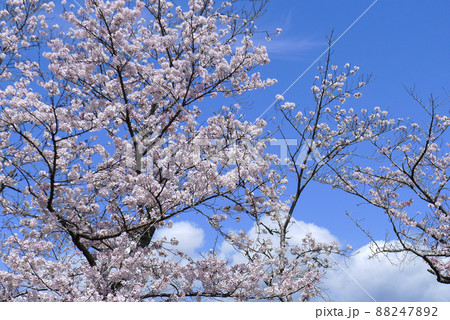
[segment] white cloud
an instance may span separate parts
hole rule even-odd
[[[312,223],[308,223],[301,221],[296,221],[293,217],[291,220],[292,224],[289,229],[288,233],[289,241],[292,245],[301,244],[307,233],[311,233],[314,239],[318,242],[328,243],[335,242],[339,243],[337,238],[330,233],[327,229],[318,226]],[[220,247],[221,258],[230,258],[233,263],[242,263],[247,261],[240,253],[236,252],[232,246],[227,241],[223,241]],[[275,227],[276,222],[272,221],[269,216],[264,216],[261,220],[262,223],[270,227]],[[254,224],[252,228],[247,232],[248,237],[255,239],[258,231],[256,224]],[[265,238],[269,239],[276,244],[279,240],[276,235],[265,234]]]
[[[371,253],[370,246],[366,245],[359,249],[359,253],[349,259],[344,261],[340,260],[340,264],[344,271],[340,268],[337,270],[328,272],[324,281],[324,287],[328,289],[327,293],[332,301],[373,301],[369,295],[360,287],[362,287],[377,301],[450,301],[450,289],[448,285],[438,283],[435,279],[435,277],[427,272],[425,263],[418,259],[409,260],[396,266],[392,264],[389,260],[399,263],[395,256],[389,256],[389,259],[381,255],[375,258],[369,259]]]
[[[336,242],[339,243],[338,239],[333,235],[325,228],[316,225],[312,223],[308,223],[301,221],[297,221],[293,219],[294,225],[290,228],[289,233],[292,243],[301,243],[302,239],[305,237],[306,233],[311,233],[313,237],[316,241],[326,243]]]
[[[197,226],[191,222],[185,221],[178,222],[174,222],[172,228],[157,229],[155,236],[156,240],[165,237],[169,242],[171,238],[175,238],[180,242],[175,248],[182,251],[189,255],[194,256],[197,251],[203,247],[205,234],[203,229]]]
[[[296,39],[291,37],[289,38],[275,38],[271,41],[267,43],[264,43],[271,58],[286,59],[291,59],[293,58],[298,59],[302,55],[318,48],[322,47],[327,44],[322,41],[316,41],[309,39]]]

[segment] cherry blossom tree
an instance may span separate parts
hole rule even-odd
[[[265,121],[249,122],[239,112],[239,105],[217,108],[218,100],[271,86],[276,80],[264,78],[254,69],[270,62],[265,47],[253,43],[256,18],[263,12],[265,1],[242,1],[214,2],[210,0],[166,1],[85,0],[82,7],[37,0],[7,0],[0,12],[0,81],[0,179],[1,233],[0,301],[125,301],[230,298],[237,300],[262,299],[288,301],[297,293],[306,301],[320,292],[320,278],[332,264],[326,256],[340,251],[336,243],[319,243],[308,233],[301,243],[290,242],[289,229],[295,222],[291,217],[298,200],[284,201],[282,196],[287,180],[278,166],[279,158],[266,152],[267,142],[264,138]],[[194,218],[206,222],[221,241],[228,243],[242,257],[238,263],[223,257],[213,242],[207,251],[194,255],[182,251],[176,238],[156,238],[157,231],[171,229],[176,222]],[[258,231],[250,236],[238,228],[246,222]]]
[[[438,113],[449,97],[441,99],[431,97],[428,105],[419,98],[412,89],[408,92],[421,107],[428,122],[420,125],[409,118],[390,119],[387,112],[377,107],[371,112],[363,108],[358,112],[351,108],[343,108],[350,103],[349,98],[361,98],[360,88],[366,85],[370,78],[359,78],[352,86],[348,78],[355,76],[359,68],[346,64],[342,72],[330,63],[331,52],[329,50],[325,65],[321,67],[312,90],[315,106],[302,112],[292,103],[280,103],[278,110],[287,125],[280,126],[279,130],[285,139],[288,153],[287,163],[297,183],[292,198],[295,204],[310,181],[318,181],[357,196],[365,202],[383,210],[388,220],[388,227],[394,237],[388,236],[382,246],[356,218],[351,219],[369,236],[374,246],[374,254],[407,253],[426,262],[438,282],[450,284],[449,209],[449,169],[450,159],[448,137],[449,117]],[[300,137],[300,143],[289,146],[288,137]],[[295,206],[289,212],[292,217]]]
[[[308,232],[300,242],[291,231],[299,229],[294,213],[308,184],[316,180],[340,188],[385,211],[396,241],[378,245],[375,253],[408,251],[424,260],[439,282],[449,283],[448,210],[448,155],[445,137],[449,117],[437,114],[441,101],[432,98],[428,106],[412,93],[430,118],[425,129],[409,120],[389,118],[386,111],[343,107],[362,97],[360,90],[371,78],[357,77],[359,68],[346,63],[341,69],[330,63],[330,51],[312,86],[313,107],[301,108],[278,94],[279,132],[282,142],[271,139],[264,120],[249,121],[241,114],[239,104],[228,103],[241,95],[273,85],[276,79],[264,79],[257,70],[270,61],[264,46],[254,44],[255,22],[263,12],[267,0],[215,2],[211,0],[167,1],[163,0],[86,0],[81,7],[38,0],[7,0],[0,12],[0,193],[1,223],[0,301],[116,301],[230,299],[292,301],[294,295],[304,301],[321,294],[320,280],[334,264],[332,254],[346,254],[336,243],[320,243]],[[188,252],[177,237],[157,237],[190,220],[202,222],[217,238],[199,253]],[[270,143],[280,144],[282,158],[267,152]],[[419,201],[427,205],[421,213],[415,213]],[[224,254],[224,247],[233,249],[233,258]]]
[[[373,137],[369,140],[374,152],[371,156],[371,162],[366,160],[363,162],[353,158],[340,167],[334,167],[322,181],[329,183],[334,187],[340,188],[383,210],[387,218],[392,237],[388,237],[382,246],[372,238],[374,246],[374,254],[397,253],[403,252],[422,259],[429,267],[428,271],[436,276],[437,282],[450,283],[450,248],[449,239],[450,235],[449,212],[449,169],[450,161],[448,128],[450,124],[450,117],[439,113],[449,96],[442,99],[431,96],[428,103],[419,98],[412,89],[410,94],[423,110],[425,122],[420,125],[409,118],[400,118],[395,121],[394,129],[387,135]],[[353,218],[357,225],[371,237],[365,226],[361,225],[358,220]],[[383,114],[380,109],[376,108],[377,115]]]

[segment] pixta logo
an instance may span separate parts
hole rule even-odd
[[[159,132],[144,128],[137,133],[132,136],[126,145],[125,156],[126,166],[134,170],[139,173],[147,170],[152,167],[153,163],[152,157],[149,153],[150,150],[154,148],[161,148],[168,142],[166,138]]]
[[[299,139],[267,139],[251,141],[236,140],[219,138],[215,139],[197,138],[195,137],[190,140],[182,143],[189,144],[188,149],[190,150],[189,155],[198,162],[207,160],[215,162],[220,162],[232,164],[237,163],[240,156],[242,156],[242,150],[253,150],[252,146],[261,142],[268,146],[278,147],[278,149],[272,150],[267,149],[267,153],[275,153],[280,160],[280,165],[287,165],[286,159],[292,159],[290,151],[296,149],[294,163],[289,163],[302,167],[308,162],[313,161],[317,163],[321,162],[323,158],[318,149],[314,140],[306,139],[301,141],[301,146],[298,146]],[[155,166],[157,159],[153,159],[154,151],[157,150],[160,157],[165,152],[160,152],[171,145],[175,151],[178,147],[182,148],[178,141],[171,141],[163,134],[156,130],[143,129],[129,139],[126,145],[126,166],[134,170],[139,173],[150,170]],[[253,158],[259,157],[262,155],[254,153]],[[186,144],[182,147],[186,148]]]
[[[305,139],[299,150],[294,158],[295,160],[295,165],[300,166],[310,161],[314,161],[318,163],[323,160],[323,158],[318,149],[315,141],[311,139]],[[285,159],[291,158],[288,153],[290,147],[298,146],[298,139],[276,139],[269,143],[273,146],[279,146],[279,157],[283,164],[287,164]]]

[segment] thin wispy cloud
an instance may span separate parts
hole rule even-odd
[[[278,59],[287,60],[298,59],[305,55],[305,54],[322,47],[326,44],[324,41],[321,41],[309,39],[287,38],[277,38],[265,44],[268,52],[271,59]]]
[[[283,96],[303,77],[321,58],[340,40],[364,15],[380,0],[376,0],[365,10],[346,28],[334,41],[330,43],[328,47],[302,72],[281,95]],[[258,120],[276,104],[277,100],[275,99],[261,114],[257,119]]]

